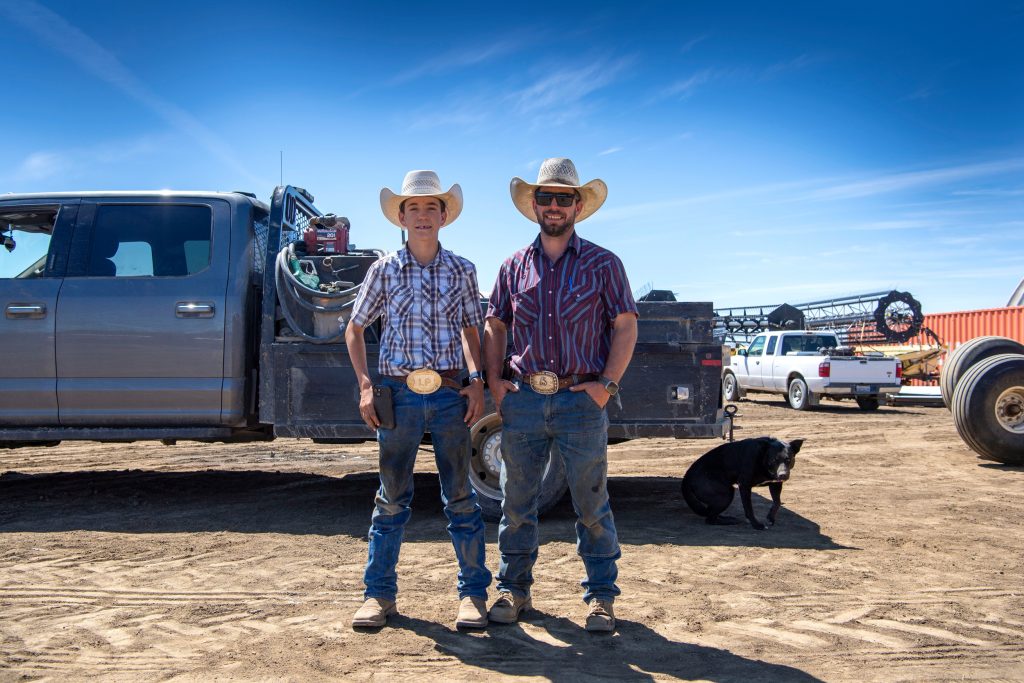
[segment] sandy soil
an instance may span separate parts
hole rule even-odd
[[[315,679],[425,679],[644,680],[779,681],[1024,680],[1024,591],[1022,585],[1024,471],[978,460],[959,440],[945,409],[902,407],[863,413],[846,403],[800,414],[767,397],[741,403],[738,436],[806,437],[776,527],[760,533],[747,526],[709,527],[686,509],[677,486],[685,467],[716,442],[643,440],[611,447],[610,488],[622,544],[618,632],[601,636],[582,631],[581,564],[574,552],[572,508],[566,501],[544,519],[533,614],[523,623],[466,635],[453,630],[455,566],[428,452],[418,466],[416,507],[400,563],[400,616],[379,632],[354,632],[347,624],[360,599],[366,533],[375,485],[374,446],[328,446],[293,440],[247,445],[65,443],[58,447],[0,451],[0,680],[101,678],[110,680]],[[488,527],[489,565],[497,566],[495,528]],[[754,505],[763,517],[767,491]]]

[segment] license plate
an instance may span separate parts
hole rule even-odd
[[[871,393],[871,387],[867,385],[857,385],[855,388],[855,393]]]

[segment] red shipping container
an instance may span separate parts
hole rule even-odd
[[[1024,306],[930,314],[924,316],[923,326],[932,330],[947,349],[947,354],[952,353],[958,346],[971,339],[982,336],[997,336],[1006,337],[1024,343]],[[922,334],[909,341],[907,345],[926,344],[932,343],[928,337]],[[946,359],[944,355],[940,361],[940,365]]]

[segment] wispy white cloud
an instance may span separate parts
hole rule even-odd
[[[704,34],[691,39],[686,42],[682,45],[680,49],[680,53],[684,54],[689,52],[693,50],[698,44],[704,41],[709,37],[708,34]]]
[[[668,99],[684,99],[688,97],[698,88],[724,75],[725,71],[708,68],[699,71],[683,79],[677,80],[657,93],[651,98],[650,103]]]
[[[820,54],[816,55],[808,54],[802,54],[794,58],[774,63],[763,68],[758,77],[764,80],[771,79],[790,72],[801,70],[813,65],[827,61],[827,56]]]
[[[7,175],[0,175],[4,182],[13,184],[72,179],[105,165],[118,164],[151,152],[158,148],[157,141],[149,136],[132,140],[109,140],[100,144],[83,147],[66,147],[59,151],[47,150],[39,150],[31,153]]]
[[[30,154],[14,171],[11,180],[15,182],[36,182],[49,179],[63,172],[70,164],[69,160],[64,156],[55,152],[40,151]]]
[[[509,97],[517,111],[523,114],[536,114],[554,109],[561,109],[578,103],[590,95],[614,82],[633,62],[632,58],[624,57],[616,59],[601,59],[592,61],[577,67],[564,67],[548,72],[536,82],[513,93]]]
[[[479,45],[468,47],[460,47],[449,51],[427,60],[414,67],[400,73],[388,81],[388,85],[399,85],[423,77],[440,75],[474,66],[501,57],[517,52],[525,47],[526,41],[513,38],[507,38],[484,45]]]
[[[612,154],[619,152],[623,150],[623,148],[619,146],[613,146],[598,153],[598,156],[604,156]]]
[[[223,163],[248,181],[263,186],[271,184],[252,174],[250,170],[236,158],[231,148],[217,135],[185,110],[158,95],[138,78],[108,50],[58,14],[33,0],[0,0],[0,13],[4,14],[15,24],[33,34],[42,44],[68,58],[86,72],[116,88],[148,109],[159,118],[190,137]]]
[[[406,116],[409,130],[420,130],[445,126],[455,126],[465,130],[480,130],[507,120],[510,115],[516,116],[516,125],[522,126],[524,122],[531,127],[560,125],[580,117],[593,105],[587,101],[590,96],[614,82],[633,61],[631,57],[614,59],[600,59],[577,66],[545,70],[535,69],[544,75],[528,85],[502,90],[493,87],[472,88],[470,94],[459,96],[440,111],[436,106],[423,107]]]
[[[953,166],[922,171],[895,173],[886,173],[865,179],[820,188],[796,199],[805,200],[842,200],[859,198],[929,186],[936,186],[974,178],[995,176],[1024,169],[1024,158],[1011,158],[997,161]]]
[[[964,190],[954,190],[951,194],[956,196],[975,197],[1009,197],[1024,196],[1024,188],[992,188],[990,189]]]

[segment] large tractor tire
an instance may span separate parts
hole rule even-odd
[[[501,452],[500,448],[502,429],[501,419],[495,412],[482,418],[471,427],[471,448],[470,481],[476,493],[485,520],[491,522],[499,522],[501,518],[501,503],[503,498],[500,486],[501,464]],[[549,459],[544,471],[538,503],[538,514],[542,514],[555,505],[564,495],[568,488],[564,465],[556,447],[553,446],[549,454]]]
[[[985,359],[971,366],[960,379],[953,394],[952,412],[957,431],[966,444],[983,458],[1011,465],[1024,465],[1024,354],[999,354]]]
[[[971,339],[960,346],[949,355],[943,365],[940,376],[940,392],[946,407],[952,409],[953,397],[957,383],[970,367],[982,360],[1000,354],[1012,353],[1017,354],[1024,353],[1024,344],[1005,337],[993,336],[982,336]]]

